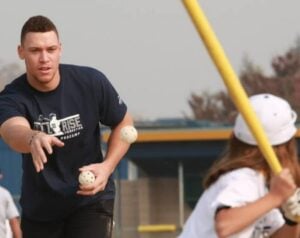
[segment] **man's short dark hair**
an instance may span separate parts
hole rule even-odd
[[[36,15],[38,16],[33,16],[28,19],[24,24],[21,31],[21,45],[24,41],[25,37],[27,33],[32,32],[46,32],[53,31],[59,36],[57,29],[55,25],[50,19],[46,17],[41,15]]]

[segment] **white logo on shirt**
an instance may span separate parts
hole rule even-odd
[[[80,132],[83,128],[82,123],[81,125],[80,115],[78,114],[67,117],[61,119],[57,119],[57,117],[55,113],[50,113],[48,118],[40,114],[38,120],[34,122],[34,129],[42,131],[50,135],[56,136],[60,136],[61,141],[62,140],[66,140],[75,137],[79,136]]]

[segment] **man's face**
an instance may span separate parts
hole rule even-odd
[[[57,34],[53,31],[42,33],[38,32],[38,33],[33,32],[27,33],[23,42],[18,48],[19,57],[25,61],[26,68],[27,72],[27,77],[30,84],[35,88],[42,91],[47,91],[56,88],[59,82],[59,75],[58,68],[60,60],[61,52],[61,45],[58,38]]]

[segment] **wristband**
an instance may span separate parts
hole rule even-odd
[[[285,221],[285,224],[289,226],[294,226],[298,225],[298,223],[291,220],[284,216],[283,217]]]
[[[38,131],[33,134],[32,135],[30,139],[28,144],[31,145],[34,138],[34,137],[40,133],[42,132]]]

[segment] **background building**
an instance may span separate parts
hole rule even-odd
[[[138,141],[133,144],[115,172],[115,178],[117,189],[117,194],[115,214],[115,238],[173,238],[179,232],[201,194],[202,188],[202,177],[210,166],[220,155],[224,149],[231,132],[231,128],[224,125],[211,124],[204,122],[189,120],[179,120],[160,120],[136,123],[139,133]],[[10,190],[18,203],[22,171],[20,155],[12,151],[0,140],[0,166],[5,174],[5,178],[2,184]],[[109,134],[109,130],[105,130],[103,134],[103,140],[104,146]]]

